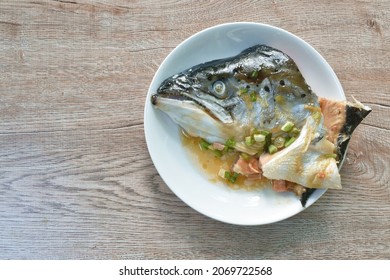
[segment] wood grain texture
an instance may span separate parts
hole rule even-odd
[[[0,0],[0,259],[9,259],[334,259],[390,259],[390,253],[390,79],[390,1],[344,1],[340,3],[316,0],[292,1],[187,1],[115,0],[87,1]],[[175,196],[160,178],[148,154],[143,127],[143,110],[148,87],[159,65],[174,47],[192,34],[210,26],[231,21],[248,21],[268,23],[285,29],[301,37],[317,49],[334,69],[342,84],[348,98],[355,97],[374,110],[354,134],[342,173],[344,189],[340,191],[329,191],[314,205],[292,218],[272,225],[249,227],[228,225],[207,218],[188,207]]]

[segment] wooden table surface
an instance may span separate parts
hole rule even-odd
[[[0,0],[0,259],[303,259],[390,259],[390,253],[390,33],[390,0],[334,1],[311,0],[297,1],[219,1],[57,0]],[[342,191],[329,191],[311,207],[290,219],[264,226],[236,226],[215,221],[196,212],[175,196],[159,176],[150,158],[144,137],[143,112],[147,91],[154,74],[163,60],[180,42],[202,29],[222,23],[234,21],[262,22],[283,28],[304,39],[320,52],[333,68],[340,80],[348,99],[353,96],[372,108],[372,112],[354,134],[345,163],[341,171],[343,187]]]

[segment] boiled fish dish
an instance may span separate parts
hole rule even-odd
[[[351,102],[330,100],[317,96],[306,82],[294,61],[288,55],[277,49],[264,45],[257,45],[243,51],[235,56],[202,63],[166,79],[151,98],[152,105],[164,112],[190,136],[199,138],[200,149],[213,151],[218,158],[232,153],[236,158],[229,168],[220,168],[218,175],[233,184],[239,176],[261,181],[268,180],[276,192],[292,191],[299,197],[303,206],[311,194],[318,188],[341,189],[341,181],[339,169],[346,154],[346,149],[352,133],[358,125],[369,113],[371,109],[357,101]]]

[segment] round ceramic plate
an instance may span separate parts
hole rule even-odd
[[[343,101],[345,97],[341,85],[333,70],[320,54],[306,42],[294,35],[282,29],[268,25],[255,23],[229,23],[206,29],[190,37],[175,48],[162,63],[155,75],[150,86],[146,99],[144,115],[145,135],[149,151],[154,164],[161,177],[173,192],[183,201],[194,209],[205,215],[217,220],[232,224],[249,225],[258,225],[272,223],[286,219],[304,210],[298,198],[293,193],[277,193],[269,189],[252,191],[242,190],[234,190],[221,183],[212,182],[194,161],[182,144],[179,127],[174,123],[162,112],[153,108],[150,99],[152,94],[156,93],[158,86],[168,77],[198,64],[215,59],[229,57],[237,54],[249,47],[259,44],[265,44],[281,50],[287,54],[296,62],[304,77],[315,93],[321,96]],[[324,194],[326,190],[317,190],[308,200],[306,208],[310,206]]]

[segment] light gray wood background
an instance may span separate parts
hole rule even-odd
[[[325,1],[319,0],[289,1],[185,1],[115,0],[86,1],[0,0],[0,258],[9,259],[258,259],[390,259],[390,189],[389,185],[390,151],[390,1]],[[247,21],[267,23],[283,28],[301,37],[317,49],[335,70],[349,99],[353,95],[374,110],[356,131],[342,173],[343,191],[329,191],[309,209],[287,220],[272,225],[249,227],[235,226],[214,221],[194,211],[177,198],[162,181],[149,156],[144,136],[143,111],[148,87],[159,65],[175,46],[194,33],[213,25],[235,21]]]

